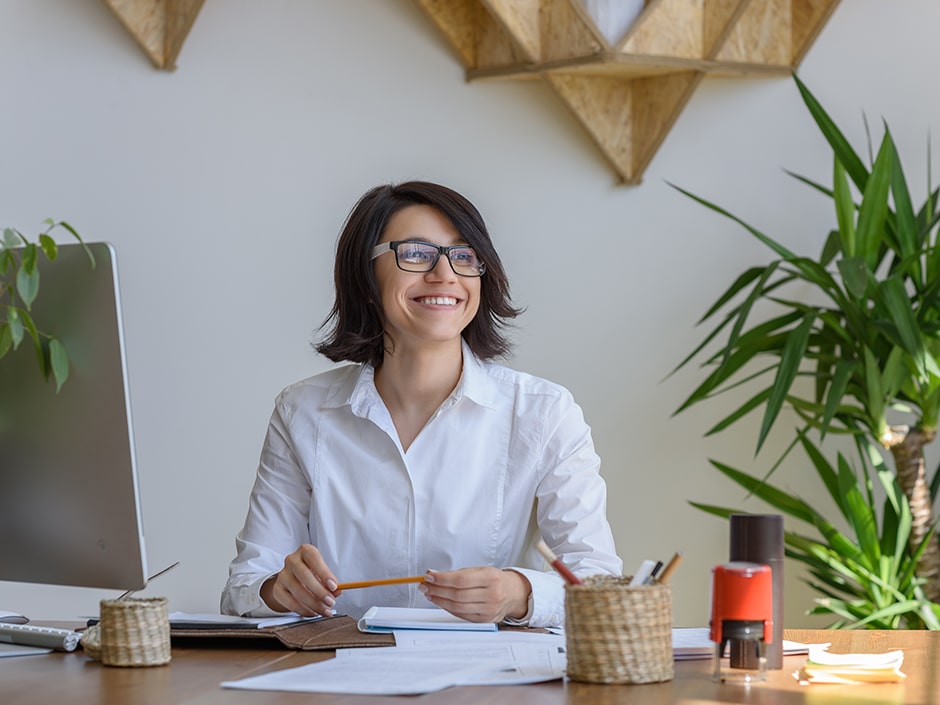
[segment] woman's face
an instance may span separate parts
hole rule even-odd
[[[433,269],[424,273],[403,271],[397,266],[395,254],[390,251],[376,258],[374,262],[377,284],[386,321],[385,331],[397,348],[430,343],[459,344],[461,333],[477,313],[480,303],[480,278],[456,275],[446,256],[441,255]],[[380,240],[380,244],[395,241],[420,241],[442,246],[467,244],[450,221],[437,209],[424,205],[412,205],[399,210],[390,220]]]

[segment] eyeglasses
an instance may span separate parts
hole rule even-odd
[[[442,246],[420,241],[394,241],[377,245],[372,251],[372,261],[389,250],[395,253],[397,266],[404,271],[413,272],[429,272],[435,268],[441,255],[446,256],[454,273],[461,276],[472,277],[481,277],[485,271],[485,263],[480,260],[472,247],[466,245]]]

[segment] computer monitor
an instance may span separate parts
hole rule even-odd
[[[42,377],[32,341],[27,335],[18,349],[0,359],[0,580],[123,590],[140,589],[146,584],[146,563],[131,418],[115,250],[109,243],[88,243],[95,260],[94,268],[81,244],[61,244],[54,262],[39,254],[40,290],[31,312],[37,327],[61,339],[70,358],[70,375],[57,394],[55,381]]]

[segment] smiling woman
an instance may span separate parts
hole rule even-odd
[[[543,539],[576,575],[621,574],[606,514],[606,489],[589,429],[577,404],[565,388],[493,362],[510,350],[502,328],[521,312],[511,304],[507,277],[479,212],[466,198],[446,187],[422,181],[373,188],[354,206],[339,238],[334,276],[336,297],[317,350],[335,362],[354,362],[289,386],[277,399],[265,441],[244,527],[236,539],[237,552],[222,599],[222,612],[256,616],[291,611],[310,616],[340,611],[357,617],[371,606],[438,606],[468,620],[549,626],[563,623],[564,583],[539,554],[536,544]],[[397,582],[344,593],[340,580],[385,579],[424,573],[421,584]]]

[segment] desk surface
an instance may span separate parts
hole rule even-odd
[[[677,662],[673,682],[634,686],[620,685],[610,686],[560,682],[523,686],[461,687],[410,698],[227,690],[219,688],[219,682],[306,664],[330,657],[330,652],[291,652],[279,647],[232,641],[207,648],[204,641],[174,642],[171,663],[163,667],[129,669],[104,667],[79,652],[0,659],[0,701],[6,705],[262,705],[378,705],[411,703],[461,705],[646,705],[728,703],[750,703],[784,705],[811,703],[815,705],[902,703],[922,705],[940,704],[940,686],[936,670],[940,669],[940,632],[916,631],[846,631],[787,630],[787,638],[808,643],[832,642],[832,652],[880,652],[900,648],[906,653],[902,670],[909,676],[905,683],[862,686],[798,685],[790,674],[804,664],[805,656],[786,657],[782,671],[771,671],[767,682],[750,686],[711,683],[709,660]]]

